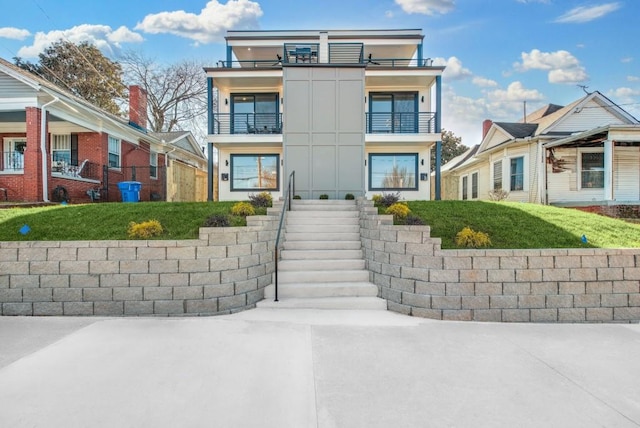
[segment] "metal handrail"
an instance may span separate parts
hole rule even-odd
[[[285,212],[291,210],[292,193],[295,193],[295,171],[292,171],[288,178],[287,190],[285,195],[284,202],[280,216],[279,225],[276,237],[275,244],[275,249],[274,253],[275,259],[275,272],[274,277],[275,297],[274,301],[277,302],[278,300],[278,249],[280,244],[280,240],[281,232],[284,220]]]

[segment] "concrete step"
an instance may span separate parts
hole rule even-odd
[[[322,309],[367,310],[387,310],[387,305],[386,301],[377,297],[329,297],[325,298],[284,298],[276,302],[266,299],[258,302],[256,306],[260,308],[300,309]]]
[[[287,224],[286,231],[288,233],[323,233],[327,232],[332,233],[358,233],[359,235],[360,229],[359,224],[347,225],[338,224],[332,225],[315,225],[307,224],[303,225]]]
[[[279,284],[290,283],[311,283],[334,282],[369,282],[369,271],[365,270],[340,270],[322,271],[314,270],[296,271],[280,270],[279,268],[278,277]]]
[[[286,226],[301,225],[325,225],[329,226],[334,225],[359,225],[359,217],[297,217],[287,216],[286,221]]]
[[[339,259],[343,260],[350,259],[362,259],[363,253],[361,249],[353,250],[349,249],[345,250],[337,250],[334,249],[330,250],[284,250],[279,253],[282,260],[316,260]]]
[[[279,283],[278,288],[278,298],[311,298],[334,297],[376,297],[378,293],[378,288],[374,284],[367,282],[352,282],[348,283],[313,283],[297,284]],[[265,288],[265,299],[273,299],[275,294],[275,286],[272,284]]]
[[[360,241],[360,233],[351,232],[347,233],[321,232],[310,233],[296,232],[290,232],[286,231],[285,234],[285,240],[288,241]]]
[[[365,261],[361,259],[348,259],[342,260],[332,259],[326,260],[283,260],[278,263],[278,269],[280,272],[291,271],[322,271],[323,274],[329,271],[338,271],[361,270],[365,269]]]
[[[285,240],[283,246],[284,250],[360,250],[362,247],[361,241],[359,240],[347,241],[301,241]]]
[[[292,203],[292,210],[297,211],[319,210],[324,211],[328,210],[331,211],[341,210],[346,211],[354,211],[358,209],[354,201],[338,200],[294,200]]]
[[[333,218],[359,218],[359,211],[344,211],[328,210],[324,211],[320,210],[309,210],[305,211],[287,211],[287,218],[312,218],[316,217]]]

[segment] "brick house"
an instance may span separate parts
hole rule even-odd
[[[111,114],[49,82],[0,59],[0,141],[2,145],[0,160],[0,200],[16,202],[40,202],[59,201],[64,198],[75,204],[95,200],[119,201],[120,197],[117,183],[124,181],[136,181],[141,182],[140,201],[167,200],[167,167],[172,159],[201,170],[205,168],[206,159],[200,150],[173,146],[171,142],[193,141],[189,133],[183,133],[182,138],[175,138],[168,144],[161,134],[147,133],[146,94],[138,85],[130,87],[129,120]]]

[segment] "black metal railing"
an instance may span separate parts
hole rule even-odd
[[[433,67],[433,60],[430,58],[420,60],[413,58],[409,59],[405,58],[374,58],[370,55],[362,62],[368,67],[373,67],[377,66],[384,67]]]
[[[0,171],[11,172],[22,172],[24,169],[24,156],[23,152],[17,151],[9,151],[7,152],[2,152],[2,157],[0,165]]]
[[[217,62],[216,66],[219,68],[282,68],[282,58],[275,57],[273,60],[254,60],[232,61],[225,61],[221,60]]]
[[[213,113],[212,129],[211,134],[282,134],[282,113]]]
[[[277,231],[275,243],[274,256],[275,263],[274,264],[274,301],[278,302],[278,268],[279,250],[281,234],[286,211],[291,211],[291,205],[292,197],[295,193],[295,171],[292,171],[288,178],[287,189],[284,198],[284,202],[280,216],[278,229]]]
[[[366,114],[366,133],[395,133],[412,134],[435,133],[435,117],[436,113],[432,112],[398,112],[394,113],[370,112]]]

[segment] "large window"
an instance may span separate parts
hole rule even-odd
[[[418,158],[418,153],[414,154],[369,154],[369,190],[417,190]]]
[[[114,168],[120,168],[121,152],[121,142],[119,139],[109,136],[108,141],[108,163],[109,167]]]
[[[493,163],[493,190],[501,190],[502,188],[502,160]]]
[[[401,92],[399,93],[370,93],[369,108],[369,118],[367,126],[367,131],[371,133],[414,133],[418,132],[418,92]]]
[[[581,152],[581,188],[604,188],[604,152]]]
[[[231,191],[279,190],[279,154],[257,154],[259,155],[231,154]]]
[[[24,153],[26,149],[26,139],[22,138],[8,138],[4,140],[3,146],[2,166],[1,170],[8,172],[22,172],[24,168]]]
[[[150,178],[156,179],[157,177],[157,170],[158,156],[157,152],[151,151],[150,154]]]
[[[466,175],[462,177],[462,200],[467,200],[468,198],[468,175],[467,177]]]
[[[472,183],[471,185],[472,195],[472,199],[477,199],[478,197],[478,173],[476,172],[471,175],[471,179]]]
[[[61,163],[67,165],[71,163],[71,135],[52,135],[51,149],[52,161],[55,163]]]
[[[524,190],[524,157],[519,157],[510,159],[510,191],[520,191]]]
[[[263,94],[231,94],[231,101],[232,124],[233,128],[232,133],[236,134],[249,133],[281,133],[281,125],[278,112],[279,108],[278,97],[278,93],[267,93]]]

